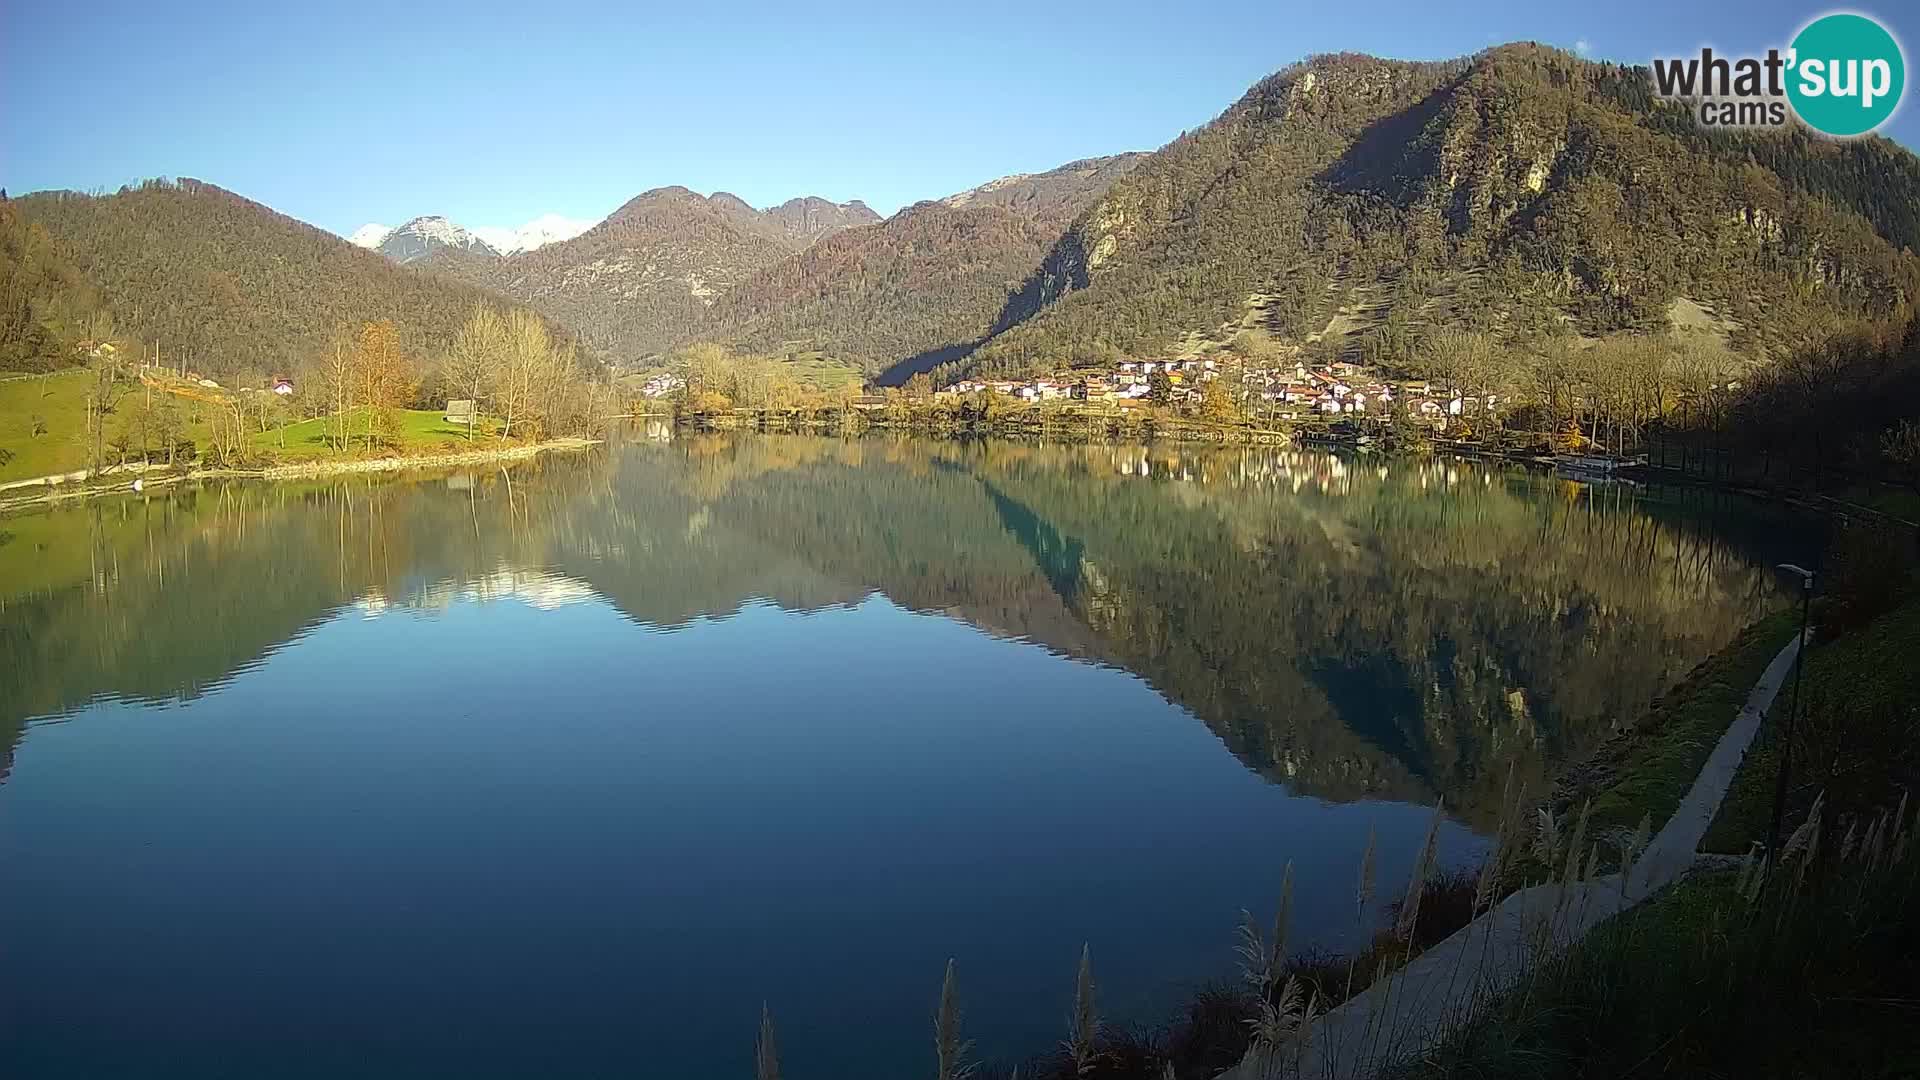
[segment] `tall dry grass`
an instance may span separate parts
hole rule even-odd
[[[1406,1078],[1593,1078],[1619,1075],[1860,1078],[1920,1075],[1920,873],[1914,838],[1920,819],[1905,796],[1895,807],[1836,821],[1820,798],[1773,859],[1751,850],[1735,870],[1695,874],[1656,901],[1606,922],[1579,944],[1534,969],[1523,982],[1420,1061],[1389,1074]],[[1639,842],[1638,830],[1619,841],[1629,851]]]

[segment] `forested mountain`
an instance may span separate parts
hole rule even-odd
[[[815,199],[798,199],[763,213],[725,192],[707,198],[682,187],[664,187],[636,196],[599,224],[576,237],[504,259],[446,248],[435,252],[425,265],[510,297],[526,301],[618,359],[633,360],[659,351],[703,325],[708,307],[742,281],[849,222],[874,218],[863,203],[834,204]]]
[[[985,335],[1008,292],[1039,262],[1054,234],[1024,216],[996,207],[954,209],[932,202],[911,206],[880,224],[840,232],[760,272],[715,304],[708,320],[690,333],[762,354],[820,353],[872,375],[899,366],[913,371],[950,358]]]
[[[1009,176],[936,202],[920,202],[877,224],[837,233],[759,273],[716,303],[694,334],[767,354],[819,353],[892,383],[964,355],[987,335],[1011,291],[1032,272],[1063,226],[1144,155],[1127,154],[1074,162],[1041,174]]]
[[[865,204],[804,197],[761,211],[732,195],[666,187],[644,193],[580,235],[513,253],[439,217],[355,234],[409,265],[404,272],[323,233],[204,183],[150,184],[105,198],[53,192],[14,200],[5,238],[9,364],[51,364],[40,315],[52,293],[73,296],[76,310],[110,309],[125,330],[184,349],[207,371],[288,366],[342,322],[392,317],[410,348],[437,347],[486,292],[527,302],[615,361],[640,362],[701,338],[767,354],[824,356],[893,382],[922,369],[1016,371],[1227,347],[1243,330],[1264,330],[1270,342],[1406,366],[1443,329],[1480,330],[1518,356],[1539,341],[1661,329],[1681,320],[1711,332],[1745,362],[1779,356],[1846,330],[1908,318],[1920,293],[1920,158],[1884,139],[1829,140],[1794,131],[1705,132],[1683,108],[1655,101],[1644,70],[1590,62],[1540,45],[1506,45],[1457,61],[1412,63],[1345,54],[1313,58],[1264,79],[1216,119],[1153,153],[1085,159],[1039,174],[1009,176],[881,220]],[[577,227],[557,220],[514,233],[511,245],[526,246]]]
[[[475,305],[491,298],[481,291],[443,277],[406,268],[211,184],[184,178],[177,182],[151,181],[104,197],[52,191],[9,200],[4,209],[41,233],[27,232],[29,277],[44,291],[68,291],[82,304],[81,286],[111,312],[115,332],[161,344],[169,358],[181,354],[194,369],[217,376],[242,371],[291,371],[313,356],[340,327],[391,319],[407,352],[426,357],[443,349]]]
[[[1897,246],[1912,241],[1920,179],[1912,154],[1876,138],[1837,145],[1799,135],[1701,136],[1683,110],[1651,101],[1644,71],[1588,61],[1539,45],[1510,45],[1450,63],[1407,63],[1347,54],[1315,58],[1263,80],[1217,119],[1146,158],[1075,219],[999,318],[1002,334],[974,356],[973,366],[991,370],[1169,352],[1256,326],[1292,343],[1326,337],[1347,352],[1391,362],[1409,355],[1423,334],[1448,325],[1488,330],[1507,340],[1660,327],[1677,299],[1693,300],[1749,358],[1792,347],[1857,320],[1901,317],[1920,290],[1920,266]]]
[[[1046,173],[1008,177],[939,202],[919,203],[884,221],[860,200],[841,203],[805,196],[762,211],[726,191],[705,197],[681,187],[658,188],[635,198],[598,226],[573,239],[502,259],[444,246],[424,264],[508,296],[527,301],[618,358],[637,362],[693,340],[711,339],[770,354],[820,354],[870,373],[915,371],[964,353],[985,336],[1011,291],[1030,274],[1062,226],[1141,155],[1123,155],[1077,162]]]

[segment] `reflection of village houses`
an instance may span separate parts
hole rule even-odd
[[[1263,403],[1277,419],[1303,419],[1314,414],[1344,416],[1392,414],[1396,402],[1404,403],[1408,415],[1444,430],[1450,419],[1492,411],[1500,403],[1496,395],[1472,396],[1435,387],[1426,380],[1387,380],[1368,374],[1361,366],[1343,361],[1320,365],[1228,366],[1212,359],[1122,360],[1105,370],[1088,370],[1022,379],[963,379],[938,391],[936,396],[955,397],[990,392],[1031,402],[1067,399],[1082,401],[1143,404],[1152,399],[1156,382],[1162,381],[1168,403],[1199,401],[1207,384],[1220,379],[1237,380],[1244,401]]]
[[[1255,449],[1226,452],[1216,449],[1184,449],[1177,446],[1122,445],[1092,449],[1119,476],[1234,488],[1266,488],[1294,493],[1307,492],[1339,497],[1361,490],[1387,483],[1395,475],[1424,491],[1442,492],[1470,482],[1477,487],[1491,487],[1497,478],[1504,488],[1511,475],[1486,463],[1463,457],[1392,459],[1381,457],[1349,457],[1314,449]]]

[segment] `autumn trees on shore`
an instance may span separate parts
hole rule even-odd
[[[574,343],[556,337],[543,319],[523,309],[501,310],[484,303],[476,306],[440,356],[423,360],[406,355],[393,322],[367,322],[354,331],[340,332],[308,371],[302,393],[316,413],[328,419],[330,440],[343,449],[362,439],[367,447],[398,434],[402,409],[414,404],[436,409],[452,398],[474,402],[466,421],[467,437],[480,434],[478,414],[483,411],[497,420],[500,438],[539,438],[564,430],[578,430],[605,412],[610,390],[579,359]]]
[[[501,437],[512,437],[516,432],[545,434],[593,414],[591,381],[586,378],[572,342],[554,340],[544,320],[523,309],[498,310],[484,305],[478,306],[455,336],[442,362],[441,380],[450,397],[457,395],[487,409],[501,421]],[[468,413],[469,438],[473,433],[473,412]]]

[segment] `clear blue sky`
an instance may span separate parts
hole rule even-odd
[[[1063,2],[832,5],[519,3],[498,8],[471,2],[270,4],[9,2],[0,5],[0,184],[15,194],[49,187],[108,188],[151,175],[199,176],[333,231],[439,212],[467,224],[514,225],[545,211],[597,219],[645,188],[671,184],[732,191],[759,206],[802,194],[864,199],[882,213],[1012,172],[1041,170],[1078,157],[1155,147],[1214,116],[1259,78],[1309,53],[1350,50],[1404,58],[1441,58],[1525,38],[1637,64],[1710,45],[1735,51],[1782,44],[1825,4],[1643,1],[1572,5],[1506,0],[1491,3]],[[1915,58],[1920,16],[1909,3],[1854,7],[1883,19]],[[1908,104],[1884,133],[1920,146],[1920,110]]]

